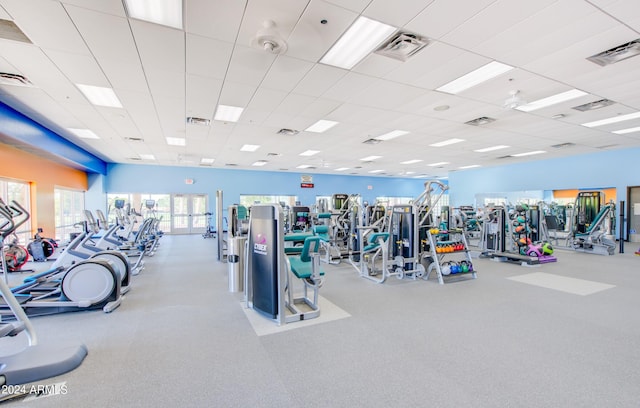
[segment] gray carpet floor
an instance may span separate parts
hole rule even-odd
[[[440,285],[435,279],[414,281],[392,278],[380,285],[361,278],[350,265],[325,266],[326,279],[320,295],[351,315],[341,319],[262,336],[255,333],[242,308],[240,294],[228,292],[227,265],[216,262],[216,241],[198,236],[164,236],[155,256],[147,259],[145,271],[133,278],[133,287],[119,308],[109,315],[99,311],[71,313],[32,319],[42,342],[83,342],[90,351],[82,365],[73,371],[40,384],[66,383],[66,394],[9,403],[5,406],[55,407],[503,407],[640,407],[640,258],[632,253],[638,249],[627,243],[626,253],[609,257],[556,250],[558,262],[531,268],[484,259],[473,260],[479,278]],[[612,285],[585,296],[508,279],[538,272]],[[26,341],[21,337],[0,340],[1,354],[20,347]]]

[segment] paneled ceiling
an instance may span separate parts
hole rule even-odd
[[[640,57],[632,57],[604,67],[586,58],[640,38],[640,1],[629,0],[184,0],[182,30],[130,18],[121,0],[0,0],[0,19],[14,22],[30,42],[0,39],[0,72],[23,75],[33,86],[0,85],[0,100],[107,162],[251,169],[257,170],[406,177],[444,177],[469,166],[493,166],[620,149],[640,147],[640,130],[619,134],[613,132],[640,126],[640,119],[587,128],[586,123],[640,111]],[[427,38],[429,45],[404,62],[372,52],[349,71],[318,62],[360,15]],[[435,90],[441,86],[494,60],[514,69],[455,95]],[[585,92],[584,96],[527,113],[504,104],[517,90],[520,105],[574,89]],[[282,54],[273,54],[251,44],[266,20],[271,20],[288,49]],[[113,88],[123,108],[93,106],[78,89],[76,83]],[[218,104],[245,108],[237,123],[213,120]],[[322,134],[304,130],[319,120],[335,120],[338,124]],[[406,135],[374,144],[362,143],[394,130],[407,131]],[[573,107],[607,98],[613,105],[581,112]],[[100,139],[81,139],[68,129],[91,129]],[[484,116],[496,121],[475,126],[465,123]],[[167,138],[185,139],[185,146],[168,145]],[[211,120],[210,124],[190,124],[187,117]],[[440,147],[430,146],[454,138],[462,142]],[[244,144],[260,145],[254,152],[240,151]],[[499,150],[476,152],[497,145],[509,146]],[[277,133],[282,129],[298,130],[295,135]],[[299,155],[308,150],[320,151],[311,157]],[[534,151],[544,152],[529,156],[512,156]],[[369,156],[381,156],[373,160],[361,160]]]

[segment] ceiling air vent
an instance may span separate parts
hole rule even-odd
[[[279,134],[293,136],[298,134],[300,132],[297,130],[285,128],[282,128],[276,133]]]
[[[497,120],[496,119],[488,117],[481,117],[474,119],[464,123],[466,124],[476,126],[485,125],[493,122]]]
[[[371,138],[366,140],[362,143],[367,144],[374,145],[380,143],[381,141],[382,140]]]
[[[575,144],[571,142],[568,142],[564,143],[553,145],[550,147],[557,148],[566,148],[570,147],[575,146]]]
[[[595,148],[602,149],[606,149],[618,146],[618,144],[610,144],[608,145],[598,146]]]
[[[144,140],[143,138],[133,137],[125,137],[124,139],[128,141],[139,142],[143,142]]]
[[[137,161],[141,161],[142,159],[139,157],[130,157],[129,160]]]
[[[632,41],[615,47],[592,56],[587,58],[590,61],[602,66],[607,66],[640,54],[640,38]]]
[[[597,109],[601,108],[615,104],[615,102],[607,99],[600,99],[602,100],[595,101],[581,105],[571,108],[577,110],[582,111],[588,111]]]
[[[186,121],[189,125],[190,124],[205,126],[209,126],[212,120],[203,118],[195,117],[187,117]]]
[[[278,157],[283,155],[280,153],[267,153],[267,156],[273,156]]]
[[[429,40],[426,38],[414,33],[408,32],[399,32],[392,37],[378,48],[374,53],[385,56],[402,61],[406,61],[429,44]]]
[[[233,163],[226,163],[225,166],[232,167],[234,167],[238,165],[234,163]]]
[[[13,21],[8,20],[0,19],[0,38],[28,43],[32,43],[31,41]]]
[[[23,86],[32,87],[33,85],[27,78],[21,75],[8,73],[0,72],[0,84],[18,86]]]

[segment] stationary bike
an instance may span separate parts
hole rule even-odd
[[[214,228],[212,224],[212,214],[211,212],[207,212],[203,215],[207,216],[207,220],[206,229],[205,233],[202,234],[203,238],[213,238],[215,237],[215,233]]]

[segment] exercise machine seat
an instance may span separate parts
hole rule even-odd
[[[377,233],[372,233],[369,238],[369,244],[367,245],[363,248],[363,252],[369,252],[376,249],[380,246],[379,239],[380,238],[384,239],[382,240],[386,242],[389,236],[389,232],[375,232]]]
[[[312,258],[309,251],[317,252],[319,247],[320,237],[310,236],[305,239],[300,255],[292,256],[289,257],[292,272],[300,279],[307,279],[311,277],[313,273],[313,265]],[[324,271],[320,270],[319,272],[320,276],[324,275]],[[313,244],[313,250],[310,248]]]
[[[314,235],[318,236],[321,240],[325,242],[329,242],[330,241],[329,230],[328,226],[324,225],[314,225],[312,228]]]

